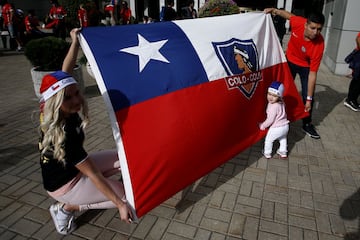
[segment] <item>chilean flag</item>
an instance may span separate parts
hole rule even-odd
[[[289,120],[294,121],[305,117],[304,106],[292,78],[283,52],[276,35],[270,15],[258,12],[224,16],[148,24],[129,25],[125,26],[84,28],[80,35],[81,46],[92,68],[98,85],[107,105],[120,160],[127,199],[139,218],[176,193],[238,154],[264,137],[267,132],[259,130],[258,124],[265,119],[266,99],[267,87],[275,80],[283,82],[285,87],[284,98]]]

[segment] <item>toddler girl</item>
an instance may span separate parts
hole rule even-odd
[[[278,150],[277,149],[277,154],[279,154],[280,158],[287,158],[287,136],[289,129],[289,122],[286,115],[284,102],[282,100],[284,89],[284,85],[277,81],[271,83],[268,89],[267,98],[268,102],[266,111],[267,117],[265,121],[259,125],[260,129],[264,130],[269,127],[269,129],[265,139],[263,154],[265,158],[270,159],[272,152],[273,144],[275,140],[279,140],[280,146]]]

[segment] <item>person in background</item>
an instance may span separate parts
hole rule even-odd
[[[22,42],[20,38],[19,39],[18,28],[15,9],[8,1],[9,0],[3,0],[2,3],[2,8],[3,26],[5,30],[6,28],[9,33],[10,38],[10,43],[12,42],[11,41],[15,41],[17,46],[16,50],[18,51],[22,51],[23,49]]]
[[[268,132],[266,136],[264,145],[263,154],[266,159],[270,159],[272,156],[272,150],[274,141],[278,140],[280,145],[277,154],[282,158],[287,158],[287,136],[289,129],[289,122],[285,109],[285,105],[283,101],[282,101],[284,89],[284,85],[277,81],[271,83],[268,89],[267,96],[267,100],[268,102],[266,110],[267,117],[265,121],[258,125],[261,130],[269,128]]]
[[[123,183],[110,177],[120,173],[120,165],[116,150],[108,150],[88,154],[84,148],[83,143],[85,138],[84,129],[89,122],[87,103],[80,91],[76,80],[71,76],[77,59],[79,48],[79,43],[77,35],[80,29],[73,29],[70,33],[71,45],[63,63],[62,70],[44,76],[39,90],[42,95],[40,119],[40,136],[39,145],[41,170],[44,188],[51,197],[58,201],[50,206],[50,213],[58,233],[65,235],[69,234],[77,228],[74,219],[74,212],[92,209],[99,209],[118,208],[121,220],[130,223],[133,218],[132,211],[126,200]]]
[[[50,9],[48,16],[49,16],[50,22],[44,27],[48,29],[53,29],[53,32],[55,36],[64,39],[66,38],[66,30],[65,17],[67,16],[67,12],[65,10],[58,2],[58,0],[50,0],[50,2],[52,6]]]
[[[88,27],[88,20],[87,11],[84,7],[84,4],[80,4],[79,7],[77,14],[79,22],[80,27],[83,28]]]
[[[7,39],[6,35],[8,34],[6,29],[4,27],[4,20],[3,18],[1,8],[2,10],[2,5],[0,5],[0,35],[3,47],[3,48],[7,48]]]
[[[120,14],[121,24],[124,25],[130,24],[131,16],[132,15],[131,10],[128,6],[128,3],[126,1],[122,1],[121,5]]]
[[[187,6],[182,8],[181,11],[181,15],[182,19],[192,19],[197,18],[197,12],[194,8],[194,0],[188,0],[187,5]]]
[[[30,9],[29,11],[28,9],[28,13],[24,20],[26,30],[27,40],[35,39],[43,37],[47,36],[46,35],[45,33],[41,31],[41,29],[39,21],[36,15],[35,16],[35,11],[34,9]]]
[[[143,23],[146,24],[153,23],[153,22],[152,18],[148,16],[144,16],[143,19]]]
[[[320,139],[320,136],[315,129],[314,125],[312,123],[312,114],[314,99],[317,74],[322,58],[324,50],[324,40],[321,31],[325,21],[325,18],[323,14],[318,12],[313,12],[306,18],[300,16],[296,16],[287,11],[274,8],[265,8],[264,13],[270,13],[275,16],[277,15],[285,19],[290,20],[291,36],[287,46],[286,55],[291,73],[294,79],[298,73],[301,81],[301,94],[305,107],[305,111],[309,112],[309,116],[303,119],[303,124],[302,129],[306,134],[315,139]]]
[[[349,63],[350,63],[349,66],[352,70],[352,79],[349,85],[348,93],[347,97],[344,102],[344,105],[352,110],[356,112],[360,111],[360,106],[358,102],[358,100],[360,93],[360,32],[359,32],[356,37],[355,41],[356,43],[356,47],[351,54],[352,56]]]
[[[167,5],[166,6],[164,9],[163,16],[163,20],[161,21],[169,21],[176,20],[177,18],[177,14],[174,8],[173,9],[174,5],[174,0],[166,0]]]
[[[109,21],[111,26],[115,26],[116,25],[115,12],[116,7],[115,4],[115,0],[111,0],[109,3],[109,4],[106,5],[104,9],[108,16],[109,20],[107,21]]]

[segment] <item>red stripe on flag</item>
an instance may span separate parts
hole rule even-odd
[[[188,88],[168,94],[134,105],[130,108],[116,113],[119,125],[128,165],[134,196],[137,215],[140,217],[185,187],[219,166],[264,137],[266,132],[259,130],[258,123],[265,119],[266,97],[267,88],[273,80],[277,79],[283,81],[286,89],[285,94],[290,108],[289,117],[293,120],[299,119],[303,114],[304,107],[285,63],[263,70],[263,80],[259,81],[253,96],[249,99],[244,96],[239,89],[228,89],[225,80],[218,80]]]

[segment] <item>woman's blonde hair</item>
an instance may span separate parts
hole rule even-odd
[[[53,151],[54,158],[64,163],[65,163],[65,150],[64,148],[65,132],[64,128],[65,124],[65,119],[60,109],[63,102],[66,88],[64,88],[45,102],[42,114],[42,118],[40,122],[40,129],[43,133],[43,137],[40,149],[43,155],[47,150]],[[82,115],[83,121],[81,125],[83,129],[86,127],[89,122],[88,111],[88,106],[85,98],[81,95],[83,101],[82,106]]]

